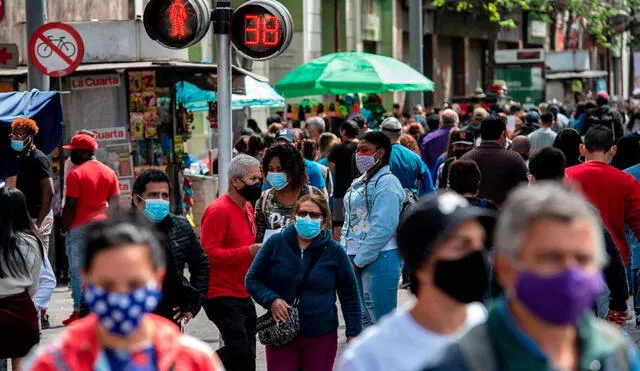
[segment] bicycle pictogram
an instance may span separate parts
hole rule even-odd
[[[56,47],[60,51],[70,58],[76,54],[76,47],[73,42],[64,40],[67,38],[64,36],[56,37],[50,36],[46,36]],[[36,52],[39,57],[44,58],[48,58],[52,55],[53,51],[48,43],[41,43],[37,48]]]

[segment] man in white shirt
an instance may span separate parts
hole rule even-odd
[[[532,153],[542,148],[549,147],[553,146],[553,144],[557,135],[553,128],[555,122],[553,114],[550,112],[548,112],[543,114],[541,118],[542,122],[542,127],[530,134],[528,136],[531,147],[531,151]]]
[[[398,228],[397,241],[399,249],[411,272],[411,290],[418,299],[410,308],[400,309],[383,318],[380,323],[368,329],[351,343],[339,361],[338,366],[339,371],[407,371],[420,370],[439,361],[445,349],[471,328],[484,322],[487,310],[479,302],[487,295],[489,284],[487,260],[483,252],[486,240],[491,235],[494,219],[492,211],[471,206],[466,199],[452,192],[442,192],[422,199],[410,209]]]

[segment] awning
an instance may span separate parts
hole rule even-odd
[[[285,100],[269,85],[265,82],[258,81],[250,76],[246,76],[244,82],[246,89],[246,94],[232,94],[232,110],[240,110],[246,107],[260,108],[285,107]],[[202,89],[186,81],[176,82],[176,99],[178,104],[184,104],[188,111],[205,111],[209,109],[207,102],[216,101],[216,93],[212,91]]]
[[[27,117],[35,120],[40,130],[35,141],[38,148],[48,154],[56,148],[63,134],[63,117],[60,96],[59,92],[54,91],[48,92],[32,91],[26,92],[0,93],[0,179],[14,174],[16,153],[10,148],[10,142],[8,138],[10,124],[18,117]]]
[[[545,75],[545,79],[550,80],[577,79],[584,79],[604,77],[608,75],[607,71],[594,70],[596,71],[567,72],[548,73]]]
[[[138,62],[99,63],[91,64],[84,64],[78,67],[74,73],[85,72],[92,72],[114,70],[123,69],[121,70],[133,69],[182,68],[199,69],[213,73],[217,72],[217,65],[210,63],[187,62],[179,61],[142,61]],[[15,69],[0,69],[0,77],[7,76],[22,76],[27,75],[27,68],[21,66]],[[250,76],[259,81],[264,82],[269,81],[266,77],[256,74],[236,66],[232,66],[232,73]]]

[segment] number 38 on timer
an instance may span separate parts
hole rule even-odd
[[[245,17],[245,31],[244,44],[254,49],[261,47],[269,48],[277,45],[280,37],[280,26],[278,18],[276,16],[270,15],[247,14]]]
[[[287,9],[278,2],[261,0],[255,0],[244,3],[233,12],[230,23],[231,29],[230,35],[233,44],[238,52],[248,58],[256,60],[265,60],[275,57],[284,51],[291,41],[293,25],[290,14]]]

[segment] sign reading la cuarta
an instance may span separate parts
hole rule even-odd
[[[121,85],[121,79],[119,75],[114,74],[112,75],[86,76],[79,77],[75,77],[71,79],[71,90],[90,89],[95,88],[118,87]]]

